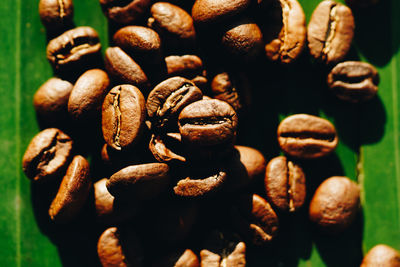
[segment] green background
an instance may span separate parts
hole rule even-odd
[[[363,253],[378,243],[385,243],[400,250],[400,80],[397,76],[400,70],[400,2],[396,0],[382,0],[375,7],[355,12],[356,26],[355,42],[348,58],[365,60],[378,68],[381,80],[378,97],[367,103],[352,105],[340,102],[327,93],[320,66],[310,63],[305,51],[303,58],[291,68],[270,66],[253,71],[251,75],[265,77],[267,82],[258,84],[253,95],[253,105],[249,114],[256,114],[257,118],[240,123],[245,126],[239,143],[253,146],[261,150],[268,159],[278,153],[274,139],[276,126],[282,118],[290,114],[302,112],[326,117],[336,125],[340,142],[335,154],[315,162],[305,162],[304,167],[309,175],[310,191],[322,180],[332,175],[345,175],[359,182],[362,190],[363,212],[351,228],[340,236],[324,236],[317,233],[306,221],[305,211],[283,221],[284,229],[276,249],[255,251],[258,256],[256,261],[250,261],[251,266],[265,266],[265,261],[271,266],[358,266]],[[5,0],[0,5],[0,31],[2,35],[0,43],[0,175],[0,261],[2,266],[87,266],[96,263],[94,245],[84,237],[68,229],[57,228],[58,233],[55,237],[47,233],[55,230],[37,220],[32,205],[33,198],[30,183],[23,173],[21,167],[21,158],[31,138],[39,131],[32,103],[33,94],[42,83],[53,75],[45,56],[46,35],[37,12],[38,0]],[[97,0],[76,0],[74,22],[78,25],[90,25],[99,32],[104,48],[108,42],[107,24]],[[319,0],[300,0],[308,19]],[[76,243],[62,243],[65,238]]]

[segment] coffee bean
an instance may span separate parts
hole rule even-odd
[[[163,256],[159,259],[155,259],[151,265],[149,266],[155,267],[164,266],[185,267],[200,267],[200,263],[199,259],[195,253],[190,249],[175,249],[174,251],[170,252],[168,252],[166,256]]]
[[[22,159],[23,170],[27,176],[29,178],[36,182],[42,182],[54,180],[60,178],[68,165],[72,156],[72,150],[73,142],[70,137],[58,129],[54,128],[50,128],[42,131],[35,136],[31,141]]]
[[[105,98],[102,108],[102,129],[104,138],[108,145],[117,150],[122,150],[128,148],[137,142],[145,126],[144,123],[145,115],[145,100],[143,95],[136,86],[128,85],[118,85],[112,89]]]
[[[248,176],[249,182],[251,182],[259,179],[263,179],[265,175],[266,166],[266,162],[264,157],[262,153],[256,149],[250,147],[237,145],[236,144],[235,149],[239,152],[240,162],[242,163],[246,170]]]
[[[306,159],[311,159],[325,156],[332,152],[337,147],[338,139],[335,128],[329,121],[312,115],[302,114],[295,114],[284,119],[280,124],[277,131],[279,145],[284,152],[289,155],[297,158]]]
[[[58,31],[66,28],[72,25],[73,15],[74,11],[73,4],[72,0],[39,0],[39,13],[42,24],[46,27],[47,30],[54,31]]]
[[[379,3],[379,0],[346,0],[346,3],[353,8],[363,8],[370,7]]]
[[[178,120],[179,130],[181,134],[183,142],[191,145],[210,146],[221,144],[232,144],[235,138],[238,121],[237,114],[230,105],[223,101],[214,99],[212,100],[201,100],[193,103],[184,108],[180,114]]]
[[[172,55],[165,58],[165,61],[167,69],[167,77],[180,76],[192,80],[198,78],[197,77],[205,79],[205,83],[207,83],[206,74],[204,69],[202,60],[198,56],[194,55],[186,55],[180,56]]]
[[[357,184],[346,177],[341,177],[335,176],[325,180],[317,189],[310,203],[309,214],[309,219],[319,227],[323,232],[334,234],[343,231],[351,225],[355,218],[360,207],[360,190]]]
[[[131,165],[141,164],[142,163],[147,162],[146,154],[140,152],[135,150],[136,151],[128,150],[124,151],[116,150],[108,145],[109,144],[104,144],[101,150],[101,157],[102,161],[108,168],[111,172],[115,172],[124,168]]]
[[[373,66],[365,62],[351,61],[347,61],[338,64],[332,69],[327,78],[327,82],[329,87],[337,97],[345,101],[356,103],[369,100],[377,94],[379,81],[379,76],[377,71]]]
[[[279,210],[285,212],[294,212],[303,206],[306,195],[305,175],[301,167],[297,164],[289,160],[284,155],[273,159],[268,163],[265,175],[265,188],[268,199],[271,204]]]
[[[66,174],[63,179],[57,194],[50,206],[49,211],[50,219],[58,223],[67,223],[74,219],[81,210],[87,199],[92,182],[89,176],[89,164],[85,158],[77,154],[73,159],[67,170]]]
[[[380,266],[385,267],[396,267],[400,266],[400,256],[399,252],[394,249],[393,248],[383,244],[380,244],[375,246],[371,249],[369,251],[365,256],[362,262],[360,267],[376,267]]]
[[[202,97],[202,91],[194,85],[191,81],[181,77],[172,77],[158,84],[150,93],[147,99],[146,105],[148,117],[151,123],[152,129],[160,128],[175,123],[179,114],[183,108],[191,103],[201,99]]]
[[[228,256],[226,253],[221,253],[222,255],[217,254],[210,251],[206,249],[200,251],[201,262],[201,266],[204,267],[208,266],[213,267],[235,266],[236,267],[246,267],[246,246],[244,242],[239,242],[234,249]]]
[[[149,144],[149,148],[153,155],[156,160],[160,162],[171,162],[176,161],[185,162],[186,160],[183,153],[184,148],[181,142],[181,135],[178,133],[168,133],[166,134],[159,134],[161,135],[152,134],[151,139]]]
[[[226,102],[232,106],[236,112],[242,108],[242,105],[237,86],[235,82],[230,75],[226,72],[222,72],[222,73],[216,75],[213,79],[211,84],[211,88],[214,98],[221,100]]]
[[[120,24],[128,24],[133,23],[139,20],[146,12],[151,4],[151,0],[100,0],[100,4],[105,15],[109,19]]]
[[[308,26],[307,34],[308,40],[308,45],[311,55],[316,59],[328,64],[336,63],[344,59],[350,49],[354,33],[354,29],[355,27],[353,15],[351,9],[344,5],[330,0],[325,0],[320,3],[314,11]]]
[[[65,32],[61,35],[53,39],[48,43],[47,50],[47,58],[56,71],[71,70],[78,67],[100,52],[101,46],[97,32],[92,27],[78,27]]]

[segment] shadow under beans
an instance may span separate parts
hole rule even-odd
[[[387,121],[387,117],[385,108],[383,103],[380,97],[377,96],[367,102],[359,104],[359,111],[362,116],[360,116],[360,144],[369,144],[376,143],[382,139],[384,135],[385,129],[385,125]]]

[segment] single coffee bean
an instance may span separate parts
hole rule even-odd
[[[87,122],[92,119],[100,119],[101,109],[104,99],[104,98],[108,92],[110,85],[110,81],[107,73],[100,69],[93,69],[89,70],[82,74],[76,82],[72,90],[68,103],[68,111],[72,118],[77,121],[82,123]]]
[[[297,0],[281,0],[267,1],[265,0],[261,2],[262,11],[261,16],[263,28],[263,33],[266,41],[265,50],[267,58],[273,61],[288,64],[292,62],[298,58],[305,47],[306,39],[306,23],[304,11]],[[273,12],[269,17],[268,21],[264,22],[266,16],[264,10],[269,13]]]
[[[187,250],[178,250],[168,254],[167,256],[160,258],[162,259],[158,259],[150,266],[155,267],[164,266],[185,267],[200,267],[200,262],[196,254],[190,249],[185,249]]]
[[[246,265],[246,246],[244,242],[240,242],[236,244],[234,249],[230,254],[226,255],[228,253],[221,253],[221,255],[212,252],[206,249],[200,250],[201,263],[201,267],[222,267],[226,266],[245,267]]]
[[[201,100],[193,103],[185,107],[180,114],[178,120],[179,130],[181,134],[183,142],[193,145],[210,146],[221,144],[231,144],[235,139],[238,121],[237,115],[233,108],[228,103],[215,99],[210,100]]]
[[[36,182],[43,182],[61,178],[69,163],[72,156],[72,152],[73,142],[71,138],[60,130],[55,128],[50,128],[42,131],[35,136],[31,141],[22,159],[23,170],[27,176],[29,178]]]
[[[165,134],[156,135],[158,134],[152,134],[151,139],[149,144],[149,148],[153,155],[156,160],[160,162],[171,162],[176,161],[185,162],[186,158],[181,155],[184,155],[184,150],[183,146],[181,142],[181,135],[178,133],[169,133]]]
[[[147,99],[146,106],[149,121],[150,120],[152,129],[160,128],[176,123],[179,114],[183,108],[191,103],[200,100],[202,97],[202,91],[189,80],[182,77],[172,77],[158,84],[150,93]]]
[[[117,150],[123,150],[130,147],[137,142],[145,126],[144,122],[145,116],[145,100],[143,95],[137,87],[124,84],[126,85],[119,85],[115,87],[106,95],[102,108],[102,129],[104,138],[108,145]]]
[[[346,3],[353,8],[363,8],[370,7],[379,3],[379,0],[346,0]]]
[[[342,231],[349,227],[356,217],[357,214],[360,207],[360,191],[357,184],[346,177],[341,177],[335,176],[325,180],[317,189],[310,203],[309,214],[310,220],[318,226],[323,232],[335,234]]]
[[[235,82],[230,75],[226,71],[216,75],[213,79],[211,84],[211,88],[214,98],[221,100],[226,102],[232,106],[236,112],[242,108],[242,105],[237,86]]]
[[[376,267],[380,266],[385,267],[396,267],[400,266],[400,256],[399,252],[394,249],[393,248],[383,244],[380,244],[375,246],[371,249],[369,251],[365,256],[362,262],[360,267]]]
[[[379,81],[379,76],[377,71],[373,66],[365,62],[351,61],[347,61],[338,64],[332,69],[327,78],[327,82],[329,87],[336,96],[341,99],[346,101],[355,103],[369,100],[377,94]]]
[[[55,222],[60,223],[67,223],[74,219],[80,211],[85,203],[89,193],[90,188],[92,184],[89,174],[89,164],[85,158],[77,154],[73,159],[62,181],[57,194],[50,206],[49,211],[50,219]]]
[[[53,77],[46,81],[36,92],[33,98],[33,104],[37,114],[39,118],[46,122],[46,123],[53,124],[57,123],[57,121],[61,121],[68,117],[68,111],[67,106],[69,97],[73,87],[73,84],[65,80],[59,78]]]
[[[108,73],[115,82],[123,84],[130,84],[138,87],[142,92],[146,92],[149,87],[149,82],[148,78],[142,68],[129,56],[119,47],[110,47],[106,49],[105,56],[105,67]]]
[[[137,21],[146,13],[148,9],[151,4],[151,0],[100,0],[100,4],[102,8],[103,12],[107,18],[117,23],[122,24],[128,24],[133,23]]]
[[[81,65],[92,57],[99,54],[101,46],[97,32],[92,27],[78,27],[65,32],[61,35],[51,40],[48,44],[46,54],[47,52],[47,58],[56,71],[67,70],[71,70]]]
[[[311,159],[325,156],[332,152],[337,147],[338,139],[335,128],[329,121],[312,115],[302,114],[295,114],[284,119],[280,124],[277,131],[279,145],[284,152],[289,155],[297,158],[306,159]]]
[[[196,0],[192,8],[192,15],[194,22],[200,26],[204,26],[213,24],[221,22],[241,13],[245,10],[250,6],[251,0]]]
[[[236,144],[235,149],[239,152],[240,162],[242,163],[246,170],[248,176],[249,182],[264,178],[266,167],[266,162],[264,157],[262,153],[256,149],[250,147],[237,145]]]
[[[285,212],[295,212],[303,206],[305,200],[306,194],[305,174],[300,166],[283,156],[273,158],[268,164],[266,170],[264,183],[267,196],[270,203],[279,210]]]
[[[161,163],[149,163],[149,164],[133,165],[125,168],[112,175],[107,182],[107,190],[115,197],[123,199],[133,198],[136,199],[150,199],[155,197],[165,190],[170,181],[169,168],[167,164]]]
[[[73,17],[73,4],[72,0],[39,0],[39,13],[42,24],[46,27],[47,30],[52,31],[56,31],[64,29],[72,25]]]
[[[351,9],[344,5],[330,0],[325,0],[320,3],[314,11],[310,20],[307,31],[308,45],[311,55],[316,59],[328,64],[336,63],[344,59],[350,49],[354,33],[354,29],[355,27],[353,15]]]
[[[178,76],[183,77],[192,81],[195,85],[199,87],[203,86],[207,83],[206,72],[204,69],[202,60],[198,56],[194,55],[188,55],[178,56],[172,55],[165,58],[165,61],[167,69],[167,76],[169,77]]]
[[[172,50],[185,48],[189,48],[193,47],[196,39],[196,34],[194,26],[192,17],[183,9],[175,5],[165,2],[158,2],[153,4],[150,10],[151,16],[148,20],[148,26],[158,32],[161,37],[163,41],[163,45],[169,50]]]

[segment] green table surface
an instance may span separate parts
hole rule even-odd
[[[306,218],[306,208],[286,222],[277,248],[252,251],[256,256],[249,260],[249,266],[358,266],[364,253],[378,243],[384,243],[400,250],[400,79],[397,75],[400,71],[400,2],[396,0],[382,0],[375,7],[355,12],[356,32],[349,58],[370,62],[378,69],[380,76],[379,94],[372,101],[358,105],[350,105],[334,99],[327,91],[320,66],[311,64],[306,50],[299,62],[289,67],[262,67],[252,73],[255,79],[262,77],[266,80],[253,89],[253,105],[249,112],[256,117],[241,122],[242,130],[239,143],[259,148],[268,159],[279,154],[275,137],[275,130],[280,120],[288,115],[296,113],[307,113],[322,116],[333,122],[337,129],[340,141],[335,153],[324,159],[305,163],[310,191],[325,178],[334,175],[344,175],[358,182],[361,188],[362,213],[351,228],[339,236],[324,236],[315,231]],[[0,91],[0,266],[89,266],[97,264],[95,245],[86,236],[67,228],[56,228],[44,223],[38,218],[30,183],[22,171],[21,158],[29,142],[39,129],[32,103],[33,94],[42,83],[52,76],[52,70],[45,57],[46,33],[39,19],[37,0],[5,0],[0,3]],[[98,31],[104,48],[108,46],[108,27],[97,0],[75,0],[75,25],[90,25]],[[320,0],[300,0],[309,22],[312,12]],[[90,232],[91,226],[81,223]]]

